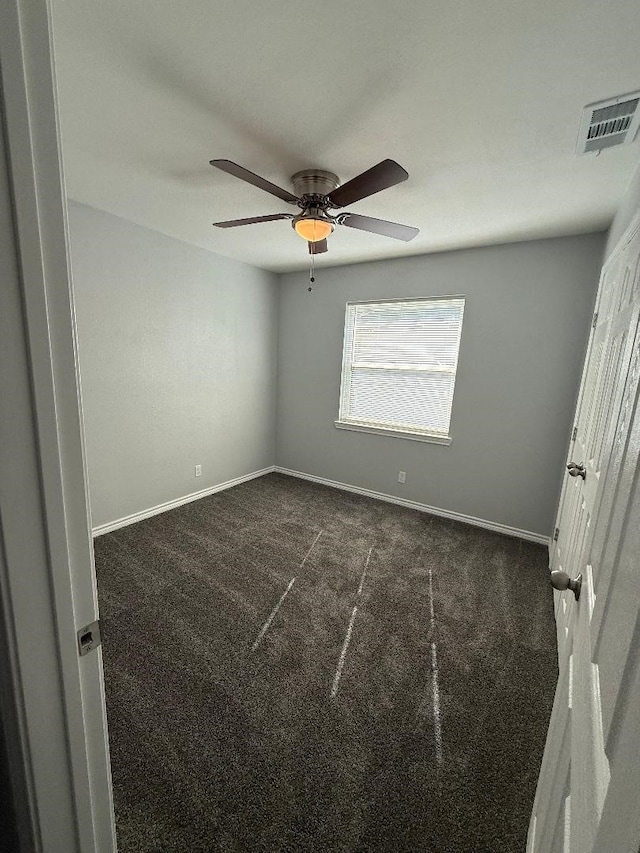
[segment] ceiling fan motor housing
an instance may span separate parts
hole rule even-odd
[[[326,196],[339,186],[339,178],[333,173],[328,171],[317,169],[307,169],[298,172],[293,175],[291,179],[294,189],[295,194],[301,198],[305,196]]]
[[[308,169],[297,172],[291,178],[294,189],[299,198],[299,205],[303,212],[292,219],[292,226],[299,235],[311,240],[324,240],[334,229],[334,219],[327,213],[329,205],[327,197],[339,184],[339,179],[335,174],[324,170],[314,169]],[[312,222],[319,224],[318,237],[311,236],[316,232],[298,225],[308,219],[310,226]]]

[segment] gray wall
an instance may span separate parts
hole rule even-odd
[[[597,234],[490,247],[319,270],[313,292],[308,294],[305,272],[290,273],[281,278],[279,317],[278,402],[276,462],[280,466],[546,535],[552,530],[603,251],[604,234]],[[451,427],[453,442],[450,447],[391,437],[338,430],[333,426],[338,410],[345,302],[353,300],[465,293],[467,298]],[[407,472],[406,486],[396,483],[399,469]]]
[[[640,210],[640,163],[634,173],[616,213],[608,234],[607,242],[605,250],[605,259],[611,253],[620,239],[633,218]]]
[[[98,526],[273,464],[275,441],[275,378],[277,334],[277,283],[274,275],[183,243],[86,206],[70,204],[71,251],[78,325],[79,354],[93,526]],[[194,478],[194,465],[202,464],[202,477]]]

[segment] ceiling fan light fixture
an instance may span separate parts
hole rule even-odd
[[[305,215],[296,218],[293,222],[293,227],[298,235],[308,242],[316,242],[324,240],[331,234],[334,229],[333,223],[325,219]]]

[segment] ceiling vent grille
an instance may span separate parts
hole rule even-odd
[[[604,149],[633,141],[637,134],[640,123],[640,112],[638,108],[640,101],[640,92],[632,93],[589,105],[584,109],[578,138],[577,153],[582,154],[592,152],[598,152]]]

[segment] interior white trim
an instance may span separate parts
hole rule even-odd
[[[276,470],[274,466],[270,466],[186,495],[116,520],[97,526],[92,529],[93,536],[102,535],[137,522],[202,498],[272,472]]]
[[[0,414],[0,603],[3,640],[0,644],[0,713],[8,730],[9,776],[15,796],[20,849],[43,853],[115,853],[117,847],[113,812],[101,650],[79,658],[75,632],[98,617],[97,600],[89,524],[75,340],[74,308],[67,251],[66,200],[59,146],[56,93],[47,0],[10,0],[0,3],[0,78],[0,332],[4,364],[0,376],[0,399],[12,401]]]
[[[374,434],[378,434],[412,440],[439,444],[444,445],[451,445],[452,441],[451,436],[439,436],[431,434],[403,431],[398,429],[391,429],[369,425],[364,425],[342,420],[335,420],[334,424],[336,428]]]
[[[453,511],[439,508],[360,487],[281,467],[276,465],[273,470],[279,473],[307,480],[331,487],[362,495],[441,517],[461,522],[517,538],[549,546],[550,542],[550,537],[546,535],[512,527],[495,522],[478,518]]]

